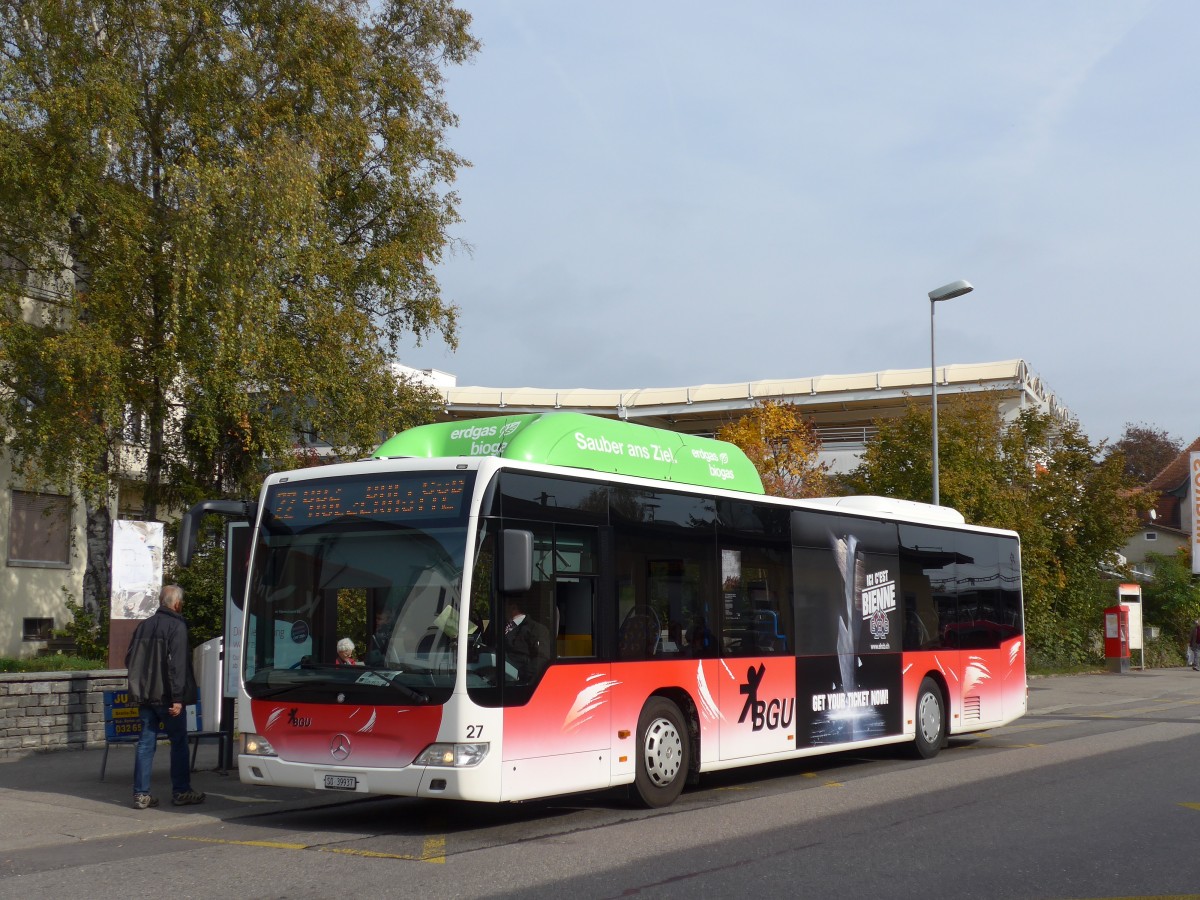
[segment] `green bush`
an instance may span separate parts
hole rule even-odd
[[[1082,642],[1083,646],[1070,648],[1063,644],[1052,645],[1056,650],[1034,644],[1031,637],[1026,656],[1026,668],[1029,673],[1042,675],[1082,673],[1102,670],[1104,666],[1103,644],[1098,633],[1088,635]]]
[[[1075,674],[1105,671],[1107,666],[1098,634],[1092,644],[1100,649],[1088,654],[1086,659],[1052,657],[1031,647],[1027,653],[1027,672],[1031,675]],[[1146,669],[1165,669],[1185,666],[1184,647],[1172,636],[1161,636],[1144,642],[1144,650],[1130,650],[1130,665],[1135,668],[1144,665]]]
[[[1144,652],[1145,668],[1150,669],[1155,669],[1181,667],[1186,665],[1185,648],[1174,636],[1160,636],[1159,638],[1144,640]],[[1135,665],[1142,665],[1143,650],[1131,650],[1131,663]]]
[[[109,648],[109,604],[106,600],[94,614],[85,610],[83,606],[68,596],[65,603],[73,618],[63,628],[54,632],[56,637],[71,639],[82,657],[90,659],[107,659]]]
[[[1075,674],[1085,674],[1099,672],[1104,670],[1103,660],[1090,660],[1080,661],[1074,657],[1068,658],[1053,658],[1030,648],[1027,654],[1026,662],[1027,674],[1031,676],[1041,676]]]
[[[72,655],[53,655],[27,659],[0,658],[0,673],[15,673],[105,670],[109,668],[106,659],[85,657]]]
[[[1195,621],[1200,617],[1200,578],[1192,574],[1188,548],[1184,547],[1174,554],[1148,554],[1146,564],[1153,570],[1154,578],[1143,585],[1144,616],[1147,624],[1158,625],[1162,630],[1162,639],[1178,647],[1179,665],[1183,660],[1183,652]]]

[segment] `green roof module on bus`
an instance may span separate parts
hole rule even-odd
[[[494,456],[502,458],[759,494],[764,494],[759,474],[742,450],[731,443],[582,414],[560,413],[527,414],[423,425],[395,435],[375,450],[374,458],[418,457],[422,458]]]

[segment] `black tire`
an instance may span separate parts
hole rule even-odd
[[[922,759],[930,759],[936,756],[946,741],[946,716],[944,699],[939,687],[933,679],[926,677],[921,683],[917,696],[915,714],[915,738],[913,752],[916,757]]]
[[[690,747],[685,720],[680,710],[673,702],[661,697],[652,697],[643,708],[638,722],[635,785],[638,799],[645,807],[658,808],[670,805],[680,794],[687,778],[690,758]]]

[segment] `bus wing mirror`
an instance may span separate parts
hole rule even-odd
[[[207,500],[194,505],[182,516],[179,528],[177,546],[177,556],[180,567],[189,566],[195,551],[195,545],[201,519],[205,513],[211,513],[244,519],[248,521],[253,517],[253,504],[246,501],[224,500]]]
[[[532,583],[533,549],[533,535],[530,530],[506,529],[502,533],[502,574],[501,591],[505,593],[521,593],[529,590]]]

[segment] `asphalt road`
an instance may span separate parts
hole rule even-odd
[[[772,896],[918,898],[1043,898],[1200,897],[1200,675],[1187,669],[1031,680],[1030,714],[1014,724],[952,743],[935,761],[915,762],[888,750],[832,756],[711,775],[664,811],[639,810],[619,791],[502,807],[260,789],[208,770],[197,772],[194,784],[211,795],[205,806],[135,811],[128,807],[133,752],[112,750],[106,782],[98,781],[99,751],[57,752],[0,764],[0,896],[25,897],[364,897],[368,896],[596,898]],[[166,782],[166,752],[159,751],[156,785]]]

